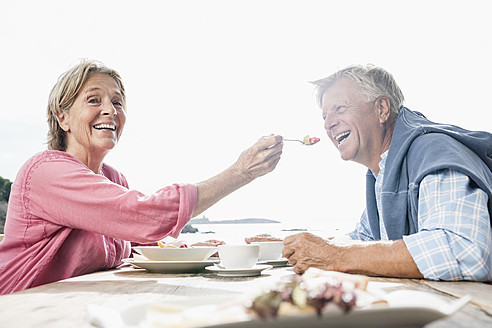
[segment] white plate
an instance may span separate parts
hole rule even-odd
[[[272,260],[258,261],[257,264],[261,264],[272,265],[273,267],[277,267],[290,266],[288,263],[288,260],[285,258],[280,258],[282,259]]]
[[[212,266],[216,263],[219,263],[219,260],[192,261],[150,261],[152,260],[143,261],[135,260],[131,258],[121,260],[124,262],[145,269],[150,272],[159,273],[188,273],[203,272],[203,269],[208,266]]]
[[[134,246],[133,249],[150,260],[157,261],[203,261],[205,260],[214,253],[217,252],[217,247],[198,246],[194,247],[186,248],[164,248],[157,246]]]
[[[205,328],[209,327],[218,328],[255,328],[259,327],[272,328],[296,328],[300,327],[321,328],[341,328],[362,327],[366,328],[415,327],[421,327],[433,321],[446,317],[448,315],[436,309],[427,308],[423,308],[399,307],[401,308],[390,308],[370,309],[354,311],[348,314],[338,313],[332,313],[318,317],[315,315],[285,317],[266,320],[256,319],[247,321],[199,326]]]
[[[230,277],[238,277],[255,276],[259,276],[263,270],[271,269],[274,266],[270,265],[255,265],[254,267],[250,268],[233,269],[229,269],[221,268],[217,266],[210,266],[205,268],[205,270],[210,271],[215,273],[219,276]]]
[[[249,328],[264,327],[273,328],[324,327],[359,327],[370,328],[409,327],[421,327],[433,321],[444,318],[456,312],[469,302],[470,297],[464,297],[451,302],[442,302],[430,293],[414,291],[397,291],[388,294],[388,306],[356,309],[348,313],[336,312],[327,313],[320,317],[311,314],[307,315],[299,315],[265,320],[259,319],[252,319],[238,306],[234,300],[221,301],[213,302],[209,297],[205,299],[195,298],[186,301],[183,310],[186,308],[187,313],[181,312],[183,321],[194,319],[186,327],[241,328]],[[89,304],[88,309],[90,322],[104,328],[113,328],[118,323],[117,327],[133,328],[140,327],[150,327],[151,323],[145,320],[152,317],[147,316],[147,311],[156,304],[150,303],[134,305],[120,310]],[[181,315],[175,311],[166,313],[158,311],[158,316],[153,317],[159,324],[165,325],[167,319],[176,320],[176,315]],[[168,306],[175,307],[180,304],[178,300]],[[165,307],[166,303],[159,306]]]

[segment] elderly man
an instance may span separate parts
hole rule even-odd
[[[366,208],[355,230],[348,235],[353,241],[346,243],[323,239],[308,232],[286,237],[283,252],[297,272],[303,272],[309,267],[368,275],[446,280],[492,281],[491,230],[492,196],[492,134],[468,131],[455,126],[432,123],[421,114],[402,107],[403,95],[391,74],[380,68],[368,65],[348,67],[326,78],[313,82],[316,86],[318,103],[322,110],[326,132],[344,160],[357,162],[367,167],[366,184]]]

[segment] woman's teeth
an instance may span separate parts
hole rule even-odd
[[[95,125],[94,128],[100,130],[104,129],[108,129],[113,131],[117,130],[116,129],[115,125],[109,124],[98,124],[100,125]]]

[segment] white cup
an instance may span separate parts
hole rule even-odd
[[[258,259],[260,248],[260,246],[255,244],[247,244],[243,245],[218,245],[218,252],[221,263],[222,266],[227,269],[233,269],[252,268],[256,263]]]
[[[281,258],[282,252],[284,245],[283,241],[266,241],[264,242],[253,242],[250,244],[256,244],[260,246],[259,256],[258,261],[265,261],[278,260]]]

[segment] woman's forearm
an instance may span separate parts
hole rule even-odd
[[[259,177],[272,171],[276,166],[280,158],[283,145],[281,136],[275,135],[260,138],[253,146],[242,152],[238,160],[230,167],[219,174],[196,185],[198,192],[197,204],[192,216],[197,216],[229,194],[242,187]]]
[[[193,217],[197,216],[204,212],[204,211],[229,194],[247,184],[253,180],[244,177],[231,166],[231,167],[217,175],[207,180],[197,184],[197,194],[198,192],[197,204],[193,213]]]

